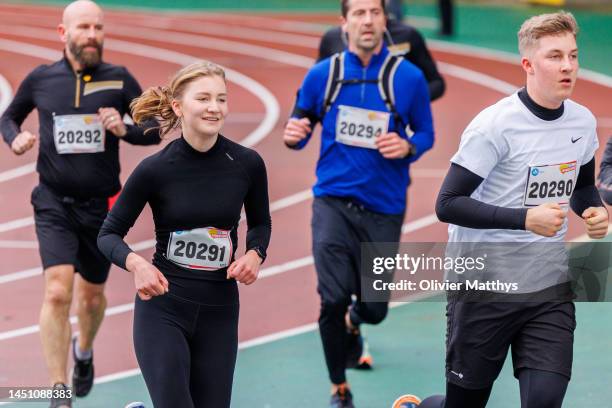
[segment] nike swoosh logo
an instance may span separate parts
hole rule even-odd
[[[576,139],[575,139],[572,137],[571,139],[572,143],[575,143],[581,139],[583,138],[581,137],[580,137]]]

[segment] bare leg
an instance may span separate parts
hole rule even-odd
[[[57,265],[44,270],[45,286],[45,291],[43,303],[40,314],[40,332],[43,350],[50,377],[51,384],[60,383],[67,383],[67,360],[71,335],[71,326],[69,322],[69,314],[73,291],[74,271],[73,265]]]

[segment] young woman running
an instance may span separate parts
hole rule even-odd
[[[239,303],[237,283],[252,284],[257,278],[260,265],[265,258],[271,230],[265,163],[256,152],[229,140],[219,133],[228,112],[227,93],[224,70],[208,61],[187,66],[177,72],[168,87],[150,88],[132,103],[132,113],[136,124],[154,117],[160,121],[162,135],[179,126],[183,134],[159,152],[142,161],[129,178],[116,204],[106,219],[98,238],[99,249],[115,264],[133,273],[137,292],[134,317],[134,344],[137,358],[155,408],[194,407],[229,407],[236,356]],[[151,206],[155,225],[156,250],[151,263],[131,250],[123,239],[147,203]],[[247,220],[246,253],[236,260],[237,229],[243,204]]]

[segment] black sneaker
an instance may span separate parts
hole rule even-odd
[[[77,337],[75,336],[72,340],[74,365],[72,379],[72,385],[74,393],[77,397],[85,397],[89,393],[93,386],[94,377],[93,354],[91,359],[83,360],[79,360],[76,355]]]
[[[49,408],[72,408],[71,398],[68,397],[72,395],[71,394],[70,390],[66,384],[60,383],[56,383],[53,387],[53,398],[50,399],[50,404]]]
[[[343,386],[338,388],[337,392],[331,396],[330,404],[330,408],[355,408],[353,404],[353,397],[351,393],[349,387]]]

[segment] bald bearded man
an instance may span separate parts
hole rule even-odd
[[[56,394],[66,397],[52,400],[51,408],[71,407],[70,394],[86,396],[92,388],[94,376],[92,347],[95,336],[102,322],[106,305],[104,286],[111,265],[97,248],[96,237],[109,208],[109,199],[120,191],[119,139],[138,146],[160,143],[159,133],[154,129],[145,133],[145,128],[157,126],[155,121],[142,128],[124,123],[123,118],[129,111],[130,101],[141,94],[141,88],[126,68],[102,62],[105,18],[99,6],[92,1],[80,0],[67,5],[57,30],[64,45],[64,57],[57,62],[37,67],[22,82],[12,102],[0,120],[0,132],[14,154],[21,155],[40,142],[37,164],[40,182],[32,192],[31,201],[34,208],[36,229],[44,272],[45,294],[40,316],[40,329],[44,354],[51,382],[55,389],[69,391]],[[79,336],[72,339],[75,364],[71,391],[67,386],[67,361],[71,340],[69,313],[75,285]],[[39,135],[20,126],[35,107],[39,116]]]

